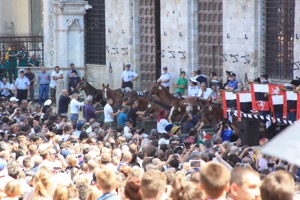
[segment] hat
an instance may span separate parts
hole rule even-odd
[[[86,100],[86,101],[91,102],[92,102],[93,97],[91,96],[93,95],[89,95]]]
[[[70,66],[74,66],[74,63],[71,63]]]
[[[290,83],[293,85],[298,86],[300,85],[300,80],[292,80]]]
[[[132,119],[128,118],[125,120],[125,123],[133,123]]]
[[[49,99],[44,102],[44,106],[51,105],[52,101],[53,100]]]
[[[268,79],[268,75],[266,74],[264,74],[259,77],[263,78]]]
[[[237,75],[233,72],[232,72],[228,75],[231,76],[235,76]]]
[[[198,83],[196,79],[194,77],[190,77],[189,80],[193,83]]]
[[[168,69],[168,67],[166,66],[164,66],[163,69],[164,70]]]
[[[1,171],[6,168],[6,163],[4,159],[0,158],[0,171]]]
[[[130,63],[126,63],[125,65],[126,67],[129,66],[130,68],[131,64]]]
[[[174,125],[173,124],[169,124],[165,126],[165,131],[170,132],[168,131],[172,131],[171,130]]]
[[[232,71],[227,71],[226,69],[226,74],[229,75],[234,72]]]
[[[78,129],[81,129],[84,125],[85,123],[82,121],[78,121],[76,125],[77,130]]]
[[[25,71],[24,69],[21,69],[17,72],[22,73],[26,72]]]
[[[72,73],[76,73],[77,75],[77,71],[74,69],[73,68]]]
[[[172,135],[176,134],[176,133],[180,128],[180,126],[173,126],[171,129],[170,134],[174,134]]]
[[[10,100],[12,102],[16,102],[20,100],[15,97],[11,97]]]

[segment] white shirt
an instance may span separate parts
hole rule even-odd
[[[10,94],[9,90],[11,90],[11,84],[7,82],[5,84],[2,82],[1,81],[0,86],[1,90],[3,90],[1,93],[2,95],[7,96]]]
[[[135,72],[131,70],[124,70],[122,74],[122,78],[124,82],[128,82],[131,81],[139,75]]]
[[[113,110],[110,104],[107,103],[104,108],[104,122],[113,122],[114,120],[111,114],[113,113]]]
[[[132,138],[132,134],[130,132],[130,128],[127,126],[125,126],[124,129],[124,135],[123,136],[127,139],[131,139]]]
[[[206,88],[206,89],[203,94],[203,91],[201,89],[199,90],[198,97],[201,97],[203,99],[208,99],[212,94],[212,89],[210,88]]]
[[[164,73],[162,74],[161,74],[160,78],[157,80],[158,82],[162,80],[166,80],[167,78],[168,81],[160,84],[165,87],[169,87],[170,86],[171,74],[169,73]]]
[[[51,73],[51,78],[49,87],[50,86],[52,88],[56,88],[56,84],[57,80],[55,80],[54,81],[53,76],[59,77],[63,74],[62,71],[59,71],[57,74],[56,71],[54,71]]]
[[[165,128],[169,123],[166,119],[162,119],[158,122],[157,127],[158,134],[159,133],[167,133],[165,129]]]
[[[80,102],[75,99],[72,99],[70,102],[70,114],[78,114],[79,112],[80,107],[83,106],[84,106],[84,102]]]
[[[197,86],[193,86],[189,85],[188,88],[188,97],[198,96],[197,95],[199,94],[199,90],[200,90],[199,86],[195,85]]]

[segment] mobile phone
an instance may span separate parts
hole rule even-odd
[[[219,146],[215,146],[213,147],[214,151],[219,153],[220,151],[220,147]]]
[[[201,163],[200,160],[190,160],[189,163],[190,168],[200,168],[201,167]]]

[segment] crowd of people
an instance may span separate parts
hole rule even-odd
[[[201,118],[188,113],[178,126],[169,121],[166,109],[158,112],[157,127],[148,132],[137,125],[138,116],[143,116],[146,112],[138,110],[138,101],[128,102],[127,98],[123,98],[123,104],[118,112],[114,112],[112,107],[113,101],[109,97],[103,111],[94,109],[92,96],[88,96],[85,102],[78,101],[78,94],[74,92],[79,76],[79,72],[72,63],[69,73],[69,88],[62,91],[59,101],[58,110],[54,110],[52,102],[47,99],[50,91],[50,98],[55,98],[55,81],[64,77],[57,65],[51,74],[43,67],[37,76],[31,73],[30,68],[20,70],[12,89],[4,78],[0,86],[2,98],[0,104],[0,199],[45,199],[64,200],[71,199],[90,200],[141,199],[206,200],[210,199],[253,200],[288,200],[299,199],[297,186],[300,174],[299,167],[282,160],[261,154],[261,148],[269,139],[262,138],[259,146],[243,146],[236,126],[229,120],[222,120],[214,134],[207,134],[203,131],[204,123]],[[176,93],[180,96],[185,94],[215,101],[221,101],[217,89],[222,88],[228,90],[241,90],[241,85],[235,80],[236,74],[227,71],[228,79],[224,86],[214,72],[208,78],[198,70],[189,80],[185,79],[186,73],[182,71],[176,85]],[[138,79],[138,74],[130,70],[130,65],[126,65],[123,75],[123,87],[132,87],[134,81]],[[39,103],[27,102],[27,93],[31,94],[31,83],[39,83]],[[171,76],[167,73],[168,68],[164,66],[162,75],[158,80],[165,87],[170,87]],[[97,117],[102,111],[104,116],[104,121],[99,121]],[[83,118],[78,114],[83,106]],[[261,77],[261,83],[266,81]],[[117,127],[112,125],[117,121]]]

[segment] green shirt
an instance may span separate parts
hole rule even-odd
[[[186,88],[188,84],[188,83],[187,79],[183,78],[180,78],[178,79],[176,84],[179,86],[184,86],[184,88],[176,88],[176,92],[181,92],[179,93],[184,94]]]

